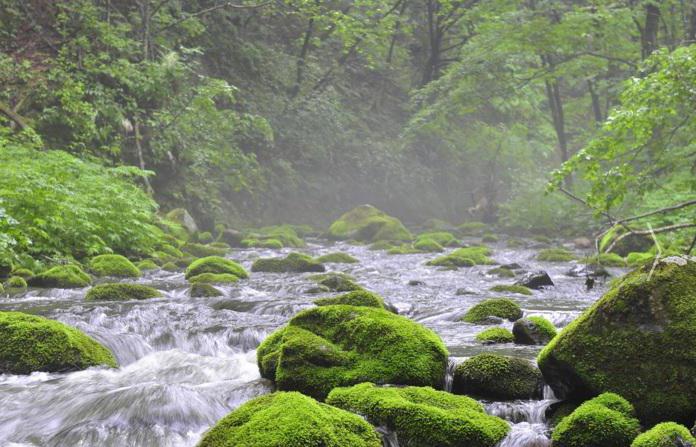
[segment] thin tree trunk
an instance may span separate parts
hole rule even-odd
[[[133,119],[136,149],[138,157],[140,169],[144,171],[146,167],[144,159],[142,144],[142,136],[140,130],[140,124],[136,117],[133,118]],[[142,176],[145,183],[148,194],[153,195],[154,193],[153,189],[149,180],[147,176]]]
[[[657,39],[660,21],[660,10],[658,6],[650,3],[646,5],[646,21],[642,36],[642,55],[643,59],[649,57],[657,48]]]
[[[592,108],[595,120],[597,123],[601,123],[604,121],[601,108],[600,99],[595,87],[595,81],[591,79],[587,81],[588,85],[588,89],[591,97],[592,104]]]
[[[306,64],[306,58],[309,51],[312,36],[314,29],[315,20],[313,16],[309,19],[300,54],[297,61],[296,70],[296,77],[295,84],[291,90],[290,95],[294,99],[299,92],[304,78],[304,71]]]

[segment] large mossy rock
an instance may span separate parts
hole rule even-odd
[[[328,234],[331,239],[340,240],[352,240],[368,242],[385,241],[410,241],[413,237],[411,234],[397,218],[388,215],[382,211],[370,205],[361,205],[344,214],[337,220],[331,224]]]
[[[90,260],[89,268],[96,276],[103,277],[107,276],[116,277],[121,277],[125,278],[130,277],[139,277],[141,274],[140,270],[130,261],[124,256],[113,254],[107,254],[94,257]]]
[[[338,386],[348,386],[367,381],[382,384],[388,384],[442,387],[449,355],[442,341],[434,332],[408,319],[382,309],[344,305],[330,305],[308,309],[299,313],[284,327],[271,334],[257,349],[258,362],[262,377],[275,381],[277,388],[281,390],[296,390],[321,400],[327,396],[330,390]]]
[[[633,403],[642,422],[649,426],[665,420],[691,424],[696,416],[696,312],[696,260],[681,257],[663,259],[651,274],[651,265],[630,272],[589,309],[554,338],[538,355],[538,362],[546,380],[560,398],[580,401],[606,391],[618,393]]]
[[[90,276],[84,272],[81,268],[75,265],[59,265],[32,277],[28,280],[28,284],[33,287],[54,288],[81,288],[89,286],[91,282]]]
[[[64,372],[81,370],[93,366],[101,365],[116,367],[117,363],[110,351],[96,341],[79,330],[53,320],[18,312],[0,312],[0,374],[28,374],[36,371],[53,372]]]
[[[562,419],[556,426],[553,432],[552,439],[554,447],[629,447],[640,431],[640,425],[634,414],[633,407],[622,397],[612,393],[605,393],[582,404],[569,415]]]
[[[239,264],[231,260],[216,256],[210,256],[195,260],[188,266],[185,272],[186,279],[190,279],[203,274],[229,274],[243,279],[248,277],[247,271]]]
[[[631,447],[696,447],[696,439],[685,426],[671,422],[667,422],[656,425],[648,431],[638,436],[631,445]]]
[[[162,296],[158,290],[148,286],[138,284],[118,283],[109,283],[105,284],[99,284],[91,288],[85,296],[85,300],[90,301],[115,300],[119,301],[132,300],[141,300],[159,297]]]
[[[249,401],[217,422],[215,426],[205,433],[197,447],[379,447],[383,445],[375,429],[359,416],[344,410],[320,403],[297,392],[277,392]]]
[[[349,388],[336,388],[328,396],[327,403],[365,416],[372,424],[385,427],[397,433],[400,445],[411,447],[493,447],[504,438],[509,430],[508,424],[500,418],[486,414],[481,404],[474,400],[465,396],[459,396],[425,387],[378,387],[371,383],[363,383]]]
[[[313,272],[323,272],[326,270],[324,266],[309,256],[301,253],[290,253],[284,258],[280,257],[274,258],[265,258],[257,259],[252,265],[252,272],[286,273]]]
[[[538,369],[527,360],[490,353],[483,353],[475,356],[463,362],[456,367],[453,380],[453,393],[472,395],[484,398],[504,400],[525,399],[540,397],[543,385],[542,376]]]

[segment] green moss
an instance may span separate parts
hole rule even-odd
[[[556,328],[551,322],[540,316],[532,316],[530,317],[521,319],[516,321],[513,329],[513,333],[515,337],[515,343],[531,345],[542,345],[547,343],[556,336],[557,332]]]
[[[179,258],[184,257],[184,253],[182,251],[175,247],[169,244],[164,244],[160,246],[159,251],[165,253],[170,256],[175,258]]]
[[[201,274],[189,277],[188,279],[189,283],[194,284],[198,283],[215,284],[232,284],[238,282],[240,278],[235,275],[227,273],[201,273]]]
[[[525,295],[531,295],[533,294],[532,290],[524,286],[518,285],[506,285],[500,284],[494,286],[490,288],[491,291],[501,293],[513,293]]]
[[[180,269],[175,263],[171,262],[166,262],[162,267],[163,270],[170,272],[175,272],[179,270]]]
[[[338,273],[330,272],[322,275],[317,279],[317,283],[321,286],[327,287],[330,291],[343,292],[362,290],[363,288],[346,275]]]
[[[137,263],[136,266],[139,270],[143,271],[152,270],[159,268],[159,267],[154,261],[150,259],[146,259]]]
[[[647,265],[630,273],[620,280],[590,308],[558,334],[539,354],[538,362],[547,381],[562,398],[579,400],[607,391],[619,393],[633,403],[641,420],[647,425],[669,420],[681,423],[692,423],[696,410],[696,344],[689,342],[696,339],[696,262],[678,258],[662,260],[651,273],[652,265]]]
[[[373,427],[359,416],[328,405],[319,403],[308,397],[296,392],[277,392],[251,400],[217,422],[215,426],[205,433],[197,447],[381,447],[382,443],[379,436]]]
[[[389,250],[398,246],[391,241],[377,241],[369,246],[369,250],[373,251],[388,250]]]
[[[398,219],[388,215],[376,208],[370,205],[362,205],[342,215],[339,219],[332,223],[329,229],[328,234],[331,239],[340,240],[346,240],[351,239],[368,242],[385,241],[409,241],[413,238],[411,234]]]
[[[492,233],[488,233],[484,235],[481,240],[484,243],[494,243],[499,241],[499,237],[496,235]]]
[[[444,250],[443,246],[436,241],[432,239],[426,238],[421,238],[416,241],[413,245],[414,249],[425,252],[443,252]]]
[[[515,321],[522,317],[523,313],[519,305],[510,299],[503,298],[501,299],[489,299],[477,304],[473,307],[462,317],[461,321],[472,323],[481,323],[486,321],[489,316],[497,317],[507,319],[510,321]]]
[[[420,250],[415,248],[409,244],[402,244],[401,246],[393,247],[387,250],[387,255],[400,255],[419,254],[424,252]]]
[[[335,388],[328,397],[327,403],[365,416],[374,425],[385,426],[396,433],[401,445],[412,447],[493,447],[504,438],[509,430],[508,424],[500,418],[487,415],[479,403],[465,396],[457,396],[427,387],[378,387],[371,383],[364,383],[348,388]]]
[[[544,262],[567,262],[575,260],[575,255],[570,251],[564,248],[549,248],[541,250],[537,255],[536,260]]]
[[[208,231],[203,231],[205,232],[201,232],[196,235],[196,240],[201,243],[207,244],[213,242],[214,239],[212,233]]]
[[[221,248],[209,245],[205,245],[197,243],[186,243],[182,248],[183,251],[195,257],[223,256],[230,250]]]
[[[5,292],[5,291],[4,287],[0,282],[0,294],[6,293]]]
[[[320,263],[359,263],[359,260],[350,255],[346,253],[340,252],[337,252],[328,254],[316,258],[316,261]]]
[[[34,272],[32,270],[25,268],[19,268],[17,269],[16,269],[11,272],[11,276],[17,276],[22,278],[26,280],[34,276]]]
[[[489,225],[481,222],[466,222],[456,227],[459,233],[464,236],[474,236],[483,234],[489,227]]]
[[[549,338],[549,340],[553,338],[557,335],[557,331],[555,327],[551,322],[544,318],[539,316],[529,316],[528,320],[535,324],[539,331]]]
[[[552,438],[554,447],[628,447],[641,430],[638,420],[625,412],[626,408],[632,410],[629,403],[618,395],[607,393],[609,395],[603,395],[582,404],[569,415],[559,422],[553,432]]]
[[[264,239],[260,240],[255,238],[248,239],[243,239],[241,242],[241,246],[245,248],[259,248],[276,249],[280,249],[284,247],[283,243],[280,240],[271,238],[272,239]]]
[[[62,372],[81,370],[93,366],[101,365],[116,367],[117,363],[111,352],[89,336],[76,329],[59,322],[40,317],[17,312],[0,312],[0,374],[28,374],[35,371]]]
[[[161,296],[160,292],[153,288],[139,284],[117,283],[110,283],[106,284],[100,284],[91,288],[85,296],[85,300],[90,301],[113,300],[141,300],[153,298]]]
[[[108,276],[117,277],[139,277],[141,274],[140,270],[130,261],[126,258],[124,256],[112,254],[107,254],[94,257],[90,260],[89,267],[94,274],[100,277]]]
[[[430,218],[421,224],[421,227],[433,231],[442,231],[454,228],[454,225],[444,220],[435,218]]]
[[[494,264],[494,262],[489,256],[491,252],[489,248],[484,246],[475,246],[471,247],[460,248],[447,255],[435,259],[428,262],[426,265],[448,267],[466,267],[474,265],[487,265]]]
[[[322,272],[326,270],[324,266],[307,255],[299,253],[290,253],[284,258],[280,257],[276,258],[262,258],[255,261],[252,266],[252,272],[266,272],[277,273],[300,272]]]
[[[603,266],[616,267],[626,267],[627,263],[625,259],[619,255],[615,253],[600,253],[602,254],[586,257],[580,261],[586,264],[598,264]]]
[[[314,301],[317,306],[323,306],[341,304],[356,306],[374,307],[384,309],[386,308],[383,298],[377,294],[364,290],[357,290],[334,297],[325,298],[321,298]]]
[[[221,291],[208,283],[202,282],[194,282],[191,286],[189,293],[191,297],[196,298],[215,297],[224,295]]]
[[[513,342],[514,338],[513,334],[508,329],[500,327],[496,327],[494,328],[490,328],[483,331],[476,335],[475,339],[480,342],[487,344],[498,343],[509,343]]]
[[[444,247],[449,246],[454,246],[459,244],[459,242],[453,234],[448,232],[442,231],[436,231],[434,232],[427,232],[419,234],[416,239],[416,243],[417,241],[425,239],[437,242],[440,245]]]
[[[645,253],[641,252],[630,252],[626,258],[626,262],[629,266],[634,267],[639,267],[647,263],[653,263],[655,256],[655,254],[649,252]]]
[[[696,440],[687,428],[679,424],[671,422],[667,422],[656,425],[648,431],[638,436],[631,445],[631,447],[673,447],[678,446],[691,447],[696,446]]]
[[[91,278],[81,269],[74,265],[60,265],[52,268],[46,271],[36,275],[29,279],[28,284],[34,287],[59,288],[80,288],[89,286],[91,283]]]
[[[261,228],[250,233],[250,237],[262,240],[274,239],[281,242],[284,247],[288,247],[301,248],[305,246],[304,241],[299,236],[295,227],[291,225],[280,225],[276,226],[269,226]]]
[[[553,428],[557,426],[560,421],[571,414],[579,405],[574,402],[562,402],[556,405],[551,415],[547,421],[549,427]]]
[[[287,326],[276,331],[261,344],[257,351],[258,362],[262,377],[274,380],[279,390],[297,390],[319,399],[324,399],[330,390],[338,386],[347,386],[366,381],[381,383],[442,387],[448,354],[442,342],[434,332],[410,320],[382,309],[344,305],[329,305],[304,310],[291,319]]]
[[[29,286],[28,285],[25,279],[19,276],[11,276],[4,284],[5,288],[10,289],[25,289]]]
[[[528,361],[518,358],[504,356],[496,354],[484,353],[475,356],[459,364],[454,371],[453,390],[454,394],[465,394],[477,396],[484,398],[505,400],[524,399],[531,399],[540,395],[543,383],[540,371]]]
[[[515,277],[515,273],[510,269],[503,267],[497,267],[487,271],[488,274],[495,275],[502,278],[510,278]]]
[[[211,256],[198,259],[192,262],[187,268],[185,274],[186,279],[191,279],[191,278],[205,273],[220,274],[228,274],[233,275],[241,279],[249,277],[247,271],[239,264],[231,260],[215,256]]]

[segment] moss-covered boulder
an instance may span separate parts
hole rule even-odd
[[[208,283],[204,282],[194,282],[191,286],[189,294],[192,298],[202,298],[222,296],[224,294],[220,290]]]
[[[191,243],[186,243],[182,248],[183,252],[187,253],[195,257],[223,256],[229,251],[228,249],[215,246],[209,244]]]
[[[317,402],[311,398],[296,392],[277,392],[251,400],[244,404],[217,422],[203,437],[197,447],[363,447],[381,447],[382,443],[374,427],[360,417],[347,411]]]
[[[427,265],[445,267],[450,268],[467,267],[475,265],[490,265],[496,263],[489,257],[491,253],[490,248],[483,246],[474,246],[472,247],[466,247],[457,249],[449,254],[442,256],[428,262]]]
[[[561,420],[554,429],[552,439],[554,447],[629,447],[640,431],[640,424],[634,416],[632,407],[624,398],[612,393],[606,393],[582,404],[569,415]]]
[[[364,289],[358,284],[348,275],[331,272],[329,273],[314,276],[318,285],[326,287],[331,291],[340,292],[345,292],[361,290]]]
[[[432,231],[419,234],[416,238],[416,242],[425,239],[437,242],[437,243],[443,247],[455,246],[461,243],[457,239],[452,233],[444,231]]]
[[[514,334],[514,343],[528,345],[545,345],[556,336],[557,331],[554,325],[549,321],[542,317],[536,316],[520,319],[514,322],[512,333]]]
[[[79,267],[75,265],[59,265],[32,277],[28,280],[28,284],[33,287],[56,288],[82,288],[91,285],[91,278]]]
[[[484,398],[501,400],[530,399],[540,397],[543,385],[542,375],[538,369],[527,360],[495,354],[485,353],[475,356],[459,364],[454,371],[453,390],[454,394],[466,394]]]
[[[475,340],[485,344],[510,343],[514,340],[513,333],[508,330],[508,329],[500,327],[496,327],[494,328],[490,328],[483,331],[476,335]]]
[[[284,258],[280,257],[274,258],[265,258],[257,259],[252,265],[252,272],[288,273],[293,272],[324,272],[326,269],[322,264],[316,261],[310,256],[299,253],[290,253]]]
[[[571,261],[575,259],[575,255],[570,251],[564,248],[550,248],[541,250],[537,255],[536,259],[543,262],[567,262]]]
[[[56,372],[64,372],[80,370],[93,366],[101,365],[116,367],[117,363],[111,352],[96,341],[79,330],[53,320],[18,312],[0,312],[0,374],[28,374],[35,371]]]
[[[387,252],[388,255],[403,255],[420,254],[424,251],[413,247],[413,245],[409,244],[401,244],[403,245],[393,247],[388,249]]]
[[[671,422],[658,424],[648,431],[638,436],[631,445],[631,447],[696,447],[696,439],[687,428],[682,425]]]
[[[240,245],[244,248],[257,248],[276,249],[280,249],[284,247],[283,243],[279,240],[274,238],[266,239],[246,238],[241,241]]]
[[[349,254],[341,252],[334,252],[317,257],[316,261],[320,263],[347,263],[345,264],[359,263],[359,260]]]
[[[17,290],[26,289],[28,286],[27,281],[23,277],[17,276],[12,276],[4,283],[4,287],[9,290]]]
[[[121,277],[125,278],[130,277],[139,277],[141,274],[140,270],[130,261],[124,256],[113,254],[107,254],[94,257],[90,261],[89,268],[96,276],[103,277],[107,276],[116,277]]]
[[[499,293],[512,293],[524,295],[528,295],[529,296],[533,294],[532,290],[527,287],[521,285],[513,284],[499,284],[490,288],[491,291]]]
[[[151,259],[147,259],[141,261],[136,264],[136,267],[141,271],[155,270],[159,268],[158,264],[154,262],[155,261]]]
[[[500,418],[486,414],[481,404],[465,396],[458,396],[428,387],[379,387],[371,383],[363,383],[355,386],[335,388],[326,399],[329,404],[364,416],[374,425],[386,427],[395,432],[399,440],[400,445],[412,447],[494,447],[504,438],[509,430],[508,424]]]
[[[397,218],[390,216],[378,209],[370,205],[362,205],[344,214],[337,220],[332,223],[329,229],[328,234],[331,239],[340,240],[346,240],[350,239],[367,242],[374,242],[382,240],[387,241],[409,241],[413,238],[411,234]]]
[[[169,272],[176,272],[180,270],[179,266],[173,262],[168,262],[161,266],[162,270]]]
[[[281,243],[283,247],[288,247],[301,248],[305,246],[304,242],[301,238],[298,232],[298,227],[290,225],[279,225],[275,226],[269,226],[253,230],[247,233],[247,238],[255,239],[261,241],[275,240]]]
[[[529,289],[525,291],[522,289],[516,293],[531,295],[531,289],[538,290],[547,287],[554,286],[554,284],[547,272],[541,270],[537,271],[532,271],[526,273],[512,285],[519,286]],[[509,289],[510,291],[514,291],[514,289]]]
[[[432,239],[426,238],[420,238],[414,242],[413,247],[416,250],[424,252],[443,252],[444,250],[443,246],[436,241]]]
[[[515,321],[522,317],[523,313],[519,305],[510,299],[503,298],[501,299],[487,299],[477,304],[473,307],[460,319],[465,322],[479,324],[488,322],[490,317],[498,317],[511,321]]]
[[[472,236],[481,235],[485,233],[487,229],[491,226],[482,222],[473,221],[463,223],[457,227],[457,231],[464,236]]]
[[[105,284],[98,284],[91,288],[85,296],[85,300],[90,301],[115,300],[141,300],[160,297],[161,293],[157,290],[151,287],[139,284],[117,283],[109,283]]]
[[[379,308],[344,305],[329,305],[304,310],[291,319],[288,325],[271,334],[257,349],[258,362],[262,377],[274,380],[279,390],[296,390],[319,399],[324,399],[330,390],[338,386],[347,386],[366,381],[382,384],[392,384],[442,387],[448,358],[448,353],[442,342],[434,332],[408,319]]]
[[[356,290],[335,297],[321,298],[314,301],[317,306],[322,306],[342,304],[346,305],[372,307],[383,309],[387,308],[383,298],[378,294],[364,290]]]
[[[565,399],[582,400],[606,391],[616,392],[633,403],[640,418],[647,425],[667,421],[691,424],[696,416],[696,343],[691,342],[696,339],[696,262],[695,258],[675,257],[662,260],[652,273],[649,265],[633,271],[619,281],[589,309],[557,335],[539,354],[538,362],[546,380],[558,396]]]
[[[493,275],[502,278],[513,278],[515,277],[515,273],[513,270],[506,267],[498,267],[490,269],[486,273],[489,275]]]
[[[185,278],[189,280],[194,277],[205,273],[214,274],[227,274],[235,276],[238,278],[243,279],[248,277],[247,271],[238,263],[228,259],[216,256],[211,256],[198,259],[192,262],[186,269],[185,274]]]

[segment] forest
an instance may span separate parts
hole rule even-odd
[[[15,447],[91,446],[252,447],[696,447],[696,348],[696,294],[696,0],[0,0],[0,409],[0,444]]]

